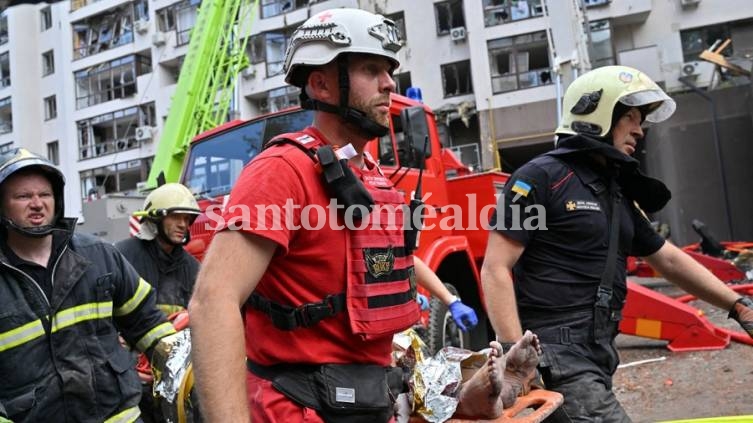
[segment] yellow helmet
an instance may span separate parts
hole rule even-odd
[[[183,185],[178,183],[167,183],[153,190],[146,198],[142,210],[134,212],[133,216],[140,217],[141,225],[139,232],[136,236],[141,239],[150,240],[155,238],[158,232],[157,224],[167,215],[172,213],[191,214],[194,219],[199,215],[201,211],[191,191]]]
[[[571,83],[566,92],[563,101],[563,115],[559,126],[556,131],[557,134],[582,134],[603,137],[610,133],[614,108],[620,103],[626,106],[642,108],[646,121],[657,123],[668,119],[676,110],[676,103],[653,81],[639,70],[625,66],[606,66],[595,69],[584,74]]]

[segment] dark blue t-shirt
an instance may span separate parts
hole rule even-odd
[[[518,308],[522,319],[557,312],[565,312],[591,309],[605,268],[608,244],[610,198],[608,194],[609,179],[594,170],[599,167],[586,156],[569,156],[565,158],[542,155],[526,164],[513,174],[504,189],[491,222],[494,228],[505,236],[524,244],[525,250],[513,269]],[[645,217],[629,199],[623,199],[620,209],[620,240],[616,265],[612,308],[622,308],[626,293],[626,256],[648,256],[659,250],[665,241],[653,230]]]

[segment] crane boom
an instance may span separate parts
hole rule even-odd
[[[249,64],[245,51],[248,34],[241,31],[241,24],[254,21],[253,15],[258,8],[258,0],[204,0],[199,7],[195,25],[192,30],[188,50],[177,83],[168,114],[146,184],[146,190],[156,188],[158,177],[163,174],[166,182],[179,182],[187,147],[193,137],[225,122],[239,72]],[[250,19],[244,17],[247,12],[251,14]]]

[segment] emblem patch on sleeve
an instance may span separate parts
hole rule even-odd
[[[567,211],[587,210],[588,211],[601,211],[601,207],[600,203],[595,201],[577,200],[569,200],[565,202],[565,207]]]
[[[367,248],[363,249],[364,258],[368,272],[375,278],[387,275],[391,273],[394,267],[395,259],[394,253],[392,247],[387,248]]]

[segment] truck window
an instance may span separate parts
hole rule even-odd
[[[228,194],[238,178],[243,167],[261,151],[263,144],[276,135],[288,132],[300,131],[312,122],[312,111],[298,110],[290,113],[276,115],[244,123],[199,141],[192,144],[186,163],[186,171],[183,178],[183,183],[195,192],[205,196],[213,197]]]

